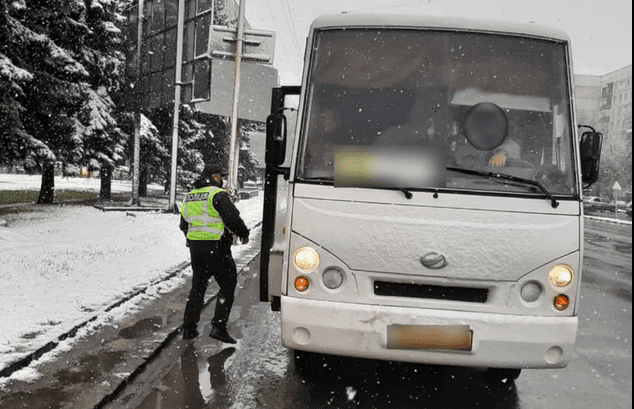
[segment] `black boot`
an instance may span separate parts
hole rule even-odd
[[[226,327],[217,326],[213,326],[209,336],[213,338],[221,341],[225,343],[235,344],[236,340],[231,337],[230,335],[227,331]]]
[[[190,340],[195,338],[198,337],[199,333],[196,327],[184,327],[183,330],[182,339],[185,340]]]

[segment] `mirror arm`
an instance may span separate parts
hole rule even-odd
[[[272,165],[272,168],[275,173],[279,174],[284,176],[284,180],[288,181],[290,177],[290,167],[283,167],[275,165]]]
[[[580,129],[584,127],[587,128],[589,128],[593,133],[597,133],[597,132],[592,126],[586,125],[578,125],[579,130]]]

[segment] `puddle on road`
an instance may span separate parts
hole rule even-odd
[[[236,348],[228,347],[205,359],[205,353],[190,343],[184,349],[177,364],[172,366],[171,370],[162,377],[161,381],[136,409],[177,408],[199,409],[204,408],[213,408],[224,409],[230,406],[232,399],[228,386],[228,382],[225,369],[225,363],[236,353]]]
[[[34,408],[59,409],[68,404],[69,399],[73,398],[66,387],[91,382],[103,373],[111,370],[125,359],[125,351],[116,351],[114,352],[104,352],[97,355],[89,355],[82,358],[79,363],[68,365],[71,367],[62,369],[56,373],[57,382],[54,387],[44,387],[28,392],[20,392],[14,393],[0,400],[0,409]]]
[[[624,254],[632,254],[632,244],[630,243],[616,243],[618,244],[614,244],[614,249]]]
[[[157,330],[163,327],[163,318],[159,316],[154,316],[139,321],[132,326],[121,329],[119,333],[122,338],[127,339],[131,339],[144,336],[149,335],[153,333]]]
[[[57,373],[57,378],[61,385],[73,385],[79,383],[86,383],[92,381],[102,373],[110,371],[118,364],[124,361],[125,355],[125,351],[114,351],[112,352],[104,352],[98,355],[90,355],[83,357],[78,365],[69,369],[63,369]]]
[[[36,394],[24,392],[13,394],[0,402],[0,409],[35,408],[60,409],[63,402],[64,402],[69,398],[68,394],[54,388],[47,388],[43,389],[39,389]]]
[[[622,299],[623,300],[631,303],[632,301],[632,291],[625,288],[619,288],[614,291],[614,292],[617,297]]]

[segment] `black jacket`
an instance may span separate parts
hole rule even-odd
[[[249,231],[243,220],[241,219],[239,211],[235,206],[226,192],[222,191],[213,196],[213,205],[219,214],[225,226],[225,230],[220,240],[193,240],[189,241],[191,248],[195,250],[199,248],[202,250],[214,250],[216,247],[228,250],[231,246],[233,241],[233,234],[237,235],[241,239],[249,237]],[[187,236],[188,224],[181,214],[179,228]]]

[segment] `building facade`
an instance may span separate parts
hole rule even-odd
[[[612,156],[617,155],[625,150],[632,151],[632,65],[608,74],[602,77],[601,92],[601,98],[599,108],[599,121],[598,126],[610,137],[606,137],[606,144],[604,148],[605,153]]]
[[[613,199],[618,195],[619,200],[631,200],[632,182],[632,66],[630,65],[602,76],[575,75],[575,98],[577,119],[580,125],[590,125],[604,135],[601,163],[601,175],[599,180],[588,193]],[[623,190],[615,193],[612,188],[617,181]]]

